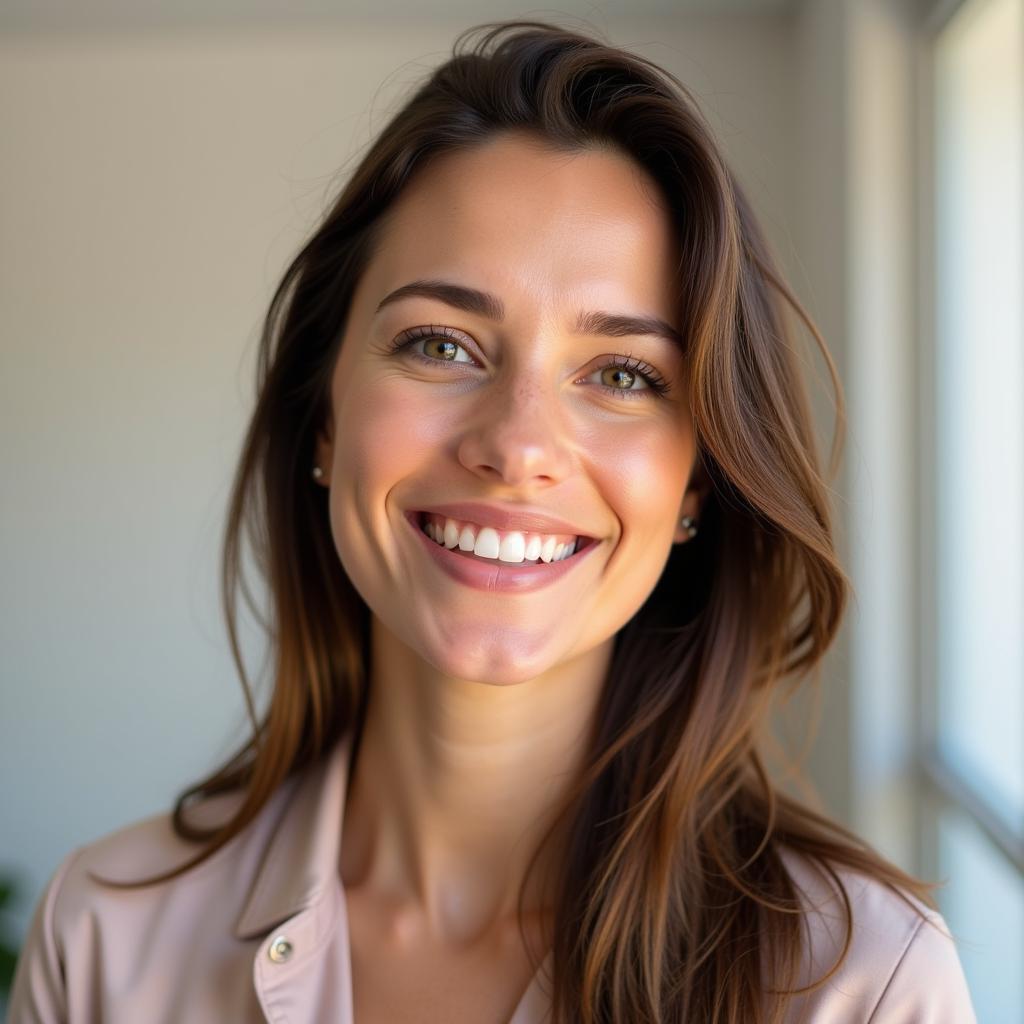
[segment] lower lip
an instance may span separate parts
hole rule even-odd
[[[417,512],[405,513],[406,520],[438,566],[456,581],[483,591],[505,593],[519,593],[533,591],[549,585],[563,578],[569,573],[598,546],[597,540],[591,540],[582,548],[569,557],[556,562],[522,566],[496,560],[492,564],[458,554],[428,537],[420,527]]]

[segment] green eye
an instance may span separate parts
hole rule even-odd
[[[441,338],[429,337],[424,340],[427,347],[426,352],[435,356],[444,361],[456,361],[457,354],[460,350],[460,346],[456,343],[446,338]],[[430,353],[429,346],[436,345],[434,352]]]
[[[606,392],[624,399],[642,399],[665,396],[671,389],[671,384],[653,367],[628,355],[616,357],[595,372],[602,375],[601,387]],[[475,363],[457,333],[453,328],[427,325],[409,329],[398,336],[392,348],[393,353],[408,350],[410,356],[424,363]],[[434,346],[433,353],[429,354],[420,347]],[[633,387],[638,380],[644,382],[642,387]],[[610,370],[613,374],[606,378]],[[461,352],[465,358],[459,358]]]
[[[472,359],[460,341],[454,340],[458,335],[450,328],[431,325],[411,329],[400,334],[393,348],[395,352],[412,348],[412,356],[427,362],[472,362]],[[418,346],[418,342],[436,346],[432,354],[426,354]],[[465,359],[458,358],[458,352],[464,353]]]

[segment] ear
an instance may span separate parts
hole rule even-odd
[[[693,521],[693,527],[699,529],[701,514],[712,488],[711,481],[704,468],[702,461],[698,457],[693,470],[678,513],[676,528],[673,538],[673,543],[684,543],[692,539],[691,532],[679,522],[688,515]]]

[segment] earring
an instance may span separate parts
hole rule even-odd
[[[695,536],[697,532],[696,520],[691,516],[687,515],[682,517],[680,520],[680,524],[687,532],[689,537],[691,538]]]
[[[319,480],[323,477],[324,473],[322,468],[317,465],[314,465],[312,471],[312,476],[315,480]]]

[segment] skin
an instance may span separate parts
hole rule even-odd
[[[616,635],[652,592],[674,544],[687,541],[679,516],[698,516],[706,488],[695,473],[696,455],[682,354],[674,343],[654,336],[608,337],[575,333],[580,310],[659,316],[680,330],[672,271],[678,254],[668,214],[647,172],[616,150],[559,153],[526,136],[507,133],[472,151],[437,157],[414,177],[388,215],[378,250],[357,288],[332,378],[330,415],[316,443],[338,557],[373,614],[371,697],[363,740],[350,783],[340,864],[356,952],[363,943],[394,954],[392,966],[421,950],[483,950],[500,959],[516,945],[515,908],[528,857],[580,764]],[[470,589],[439,571],[402,518],[405,510],[453,500],[499,501],[542,508],[600,540],[600,548],[554,586],[512,596]],[[417,279],[442,279],[495,293],[506,307],[500,324],[429,297],[406,298],[374,311],[385,294]],[[410,349],[436,361],[430,365],[388,349],[403,330],[438,324],[458,331],[459,361],[444,361],[445,348],[418,338]],[[656,368],[672,388],[664,397],[617,379],[609,360],[629,354]],[[525,905],[541,942],[549,935],[551,896],[534,874]],[[634,398],[615,396],[614,387],[634,390]],[[560,855],[555,843],[539,869]]]

